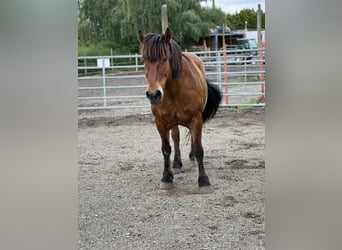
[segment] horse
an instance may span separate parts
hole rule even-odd
[[[188,128],[191,136],[191,150],[189,156],[191,160],[196,160],[198,169],[198,186],[201,187],[211,186],[210,182],[204,168],[203,159],[204,156],[202,144],[202,124],[215,116],[222,98],[222,92],[217,86],[207,81],[205,77],[205,70],[202,60],[194,54],[186,52],[182,52],[177,42],[172,38],[170,29],[167,27],[164,34],[147,33],[145,36],[141,30],[138,34],[141,57],[144,63],[144,71],[147,82],[146,96],[150,103],[156,126],[161,139],[161,148],[164,161],[164,169],[160,186],[161,189],[169,189],[173,188],[174,171],[181,172],[182,164],[179,142],[179,125]],[[171,151],[170,140],[170,130],[174,145],[175,153],[171,169],[170,159]]]

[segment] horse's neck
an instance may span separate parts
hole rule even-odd
[[[180,93],[181,89],[179,78],[175,79],[173,79],[167,80],[165,87],[165,91],[164,95],[169,98],[172,99],[177,99],[178,95],[179,97],[179,91]]]

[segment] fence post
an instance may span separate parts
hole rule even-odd
[[[226,94],[228,94],[228,79],[227,60],[226,45],[225,40],[224,29],[225,25],[222,25],[223,29],[222,30],[222,35],[223,53],[223,58],[224,68],[223,66],[224,74],[224,81],[225,85],[224,89]],[[225,104],[228,104],[228,95],[226,95],[225,98]]]
[[[85,74],[86,77],[87,75],[87,67],[86,58],[84,58]]]
[[[260,62],[259,63],[261,73],[260,71],[260,73],[259,80],[263,82],[261,85],[261,91],[262,95],[259,97],[259,101],[264,102],[265,94],[264,95],[265,89],[265,79],[263,71],[265,70],[264,63],[265,58],[263,58],[263,55],[265,47],[264,43],[261,40],[259,47],[260,49],[264,49],[263,50],[259,50],[259,58]]]
[[[217,64],[216,69],[217,67],[216,71],[217,69],[217,82],[218,82],[222,83],[221,78],[221,60],[220,51],[217,50],[216,53],[216,58]],[[222,84],[221,85],[222,87]]]
[[[244,84],[245,82],[244,86],[244,90],[246,94],[247,92],[247,84],[246,86],[247,80],[247,56],[245,53],[244,58]],[[245,95],[245,101],[248,102],[248,97],[249,96]]]
[[[105,64],[105,59],[103,56],[102,61],[102,70],[103,86],[103,96],[104,94],[103,98],[104,97],[103,101],[104,103],[104,107],[108,106],[107,105],[106,90],[106,79]]]
[[[136,72],[138,72],[138,54],[135,54],[135,60],[136,68]]]
[[[110,66],[114,66],[113,61],[113,51],[111,47],[110,50],[111,58],[110,62],[111,60]],[[113,74],[114,70],[114,69],[112,68],[111,70]]]
[[[262,42],[261,31],[261,25],[262,27],[261,18],[261,6],[262,5],[258,4],[257,15],[257,40],[259,49],[264,48],[264,43]],[[260,71],[263,71],[264,70],[263,57],[263,51],[259,50],[260,69]],[[261,86],[261,90],[262,96],[259,97],[259,101],[264,101],[264,83],[262,83]],[[260,73],[260,77],[259,80],[264,82],[264,76],[262,72]]]

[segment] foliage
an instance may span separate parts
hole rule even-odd
[[[245,21],[248,21],[247,25],[248,29],[256,29],[257,27],[257,13],[255,10],[251,9],[242,9],[239,13],[231,14],[227,14],[227,23],[229,27],[233,30],[240,30],[245,28]],[[265,27],[265,13],[261,10],[261,25],[264,30]]]
[[[132,53],[137,53],[139,49],[137,37],[138,31],[160,33],[161,31],[161,6],[166,3],[168,7],[168,17],[169,23],[174,39],[181,44],[183,49],[188,48],[202,36],[208,35],[211,29],[227,24],[233,29],[244,27],[244,21],[247,20],[249,28],[253,28],[254,23],[256,24],[256,14],[254,10],[243,10],[239,14],[231,15],[226,15],[220,8],[203,8],[200,4],[201,0],[127,0],[78,0],[79,8],[78,33],[79,51],[80,55],[90,55],[96,53],[103,53],[112,49],[113,54]]]

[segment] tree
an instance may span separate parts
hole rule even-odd
[[[245,21],[249,22],[248,23],[248,29],[256,29],[257,27],[257,13],[255,10],[251,9],[242,9],[239,13],[231,14],[227,14],[227,18],[228,26],[233,30],[237,30],[244,29],[245,27]],[[262,28],[265,28],[265,14],[261,9],[262,23]]]
[[[79,41],[80,45],[88,46],[97,44],[101,42],[110,41],[114,43],[119,41],[116,35],[117,30],[119,27],[118,22],[123,14],[120,9],[115,7],[118,5],[118,0],[83,0],[79,2]]]
[[[161,29],[161,21],[160,21],[162,0],[142,0],[138,1],[134,0],[119,0],[122,10],[125,14],[120,22],[120,35],[125,43],[137,42],[137,35],[138,31],[160,33]]]
[[[166,3],[168,7],[168,13],[169,23],[174,39],[181,43],[187,48],[191,46],[193,42],[198,40],[202,36],[210,34],[210,29],[222,24],[226,17],[224,12],[219,9],[209,9],[201,7],[200,0],[142,0],[138,1],[134,0],[79,0],[79,24],[78,28],[79,36],[79,46],[83,46],[87,47],[92,46],[109,47],[121,53],[134,52],[138,52],[139,45],[137,41],[137,31],[161,33],[161,6]]]

